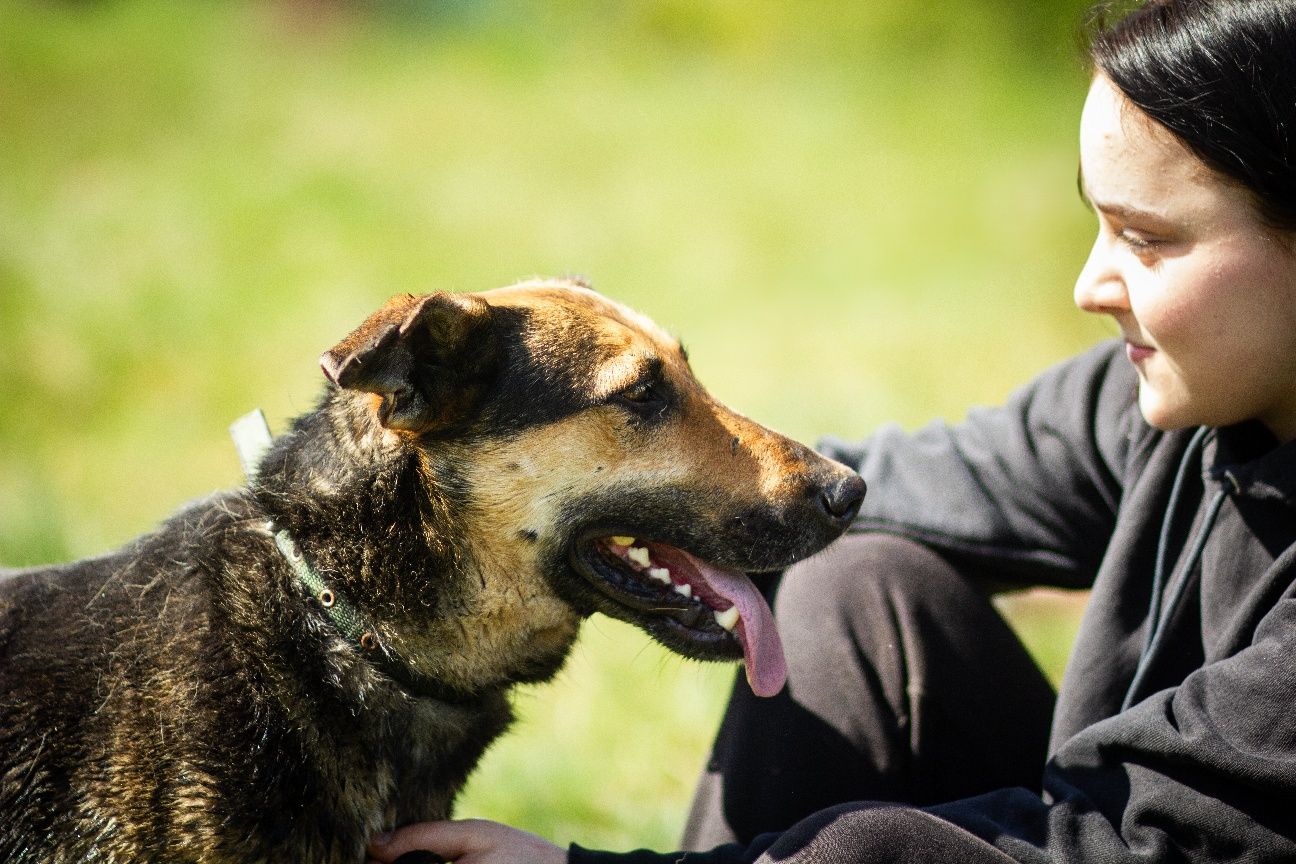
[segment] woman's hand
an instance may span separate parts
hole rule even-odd
[[[499,823],[477,819],[422,823],[406,826],[387,836],[379,835],[371,839],[368,851],[373,861],[389,864],[404,854],[416,850],[428,850],[455,864],[566,864],[566,851],[535,835]]]

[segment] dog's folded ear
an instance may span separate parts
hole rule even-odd
[[[319,358],[324,373],[337,387],[379,395],[378,419],[385,428],[423,434],[459,421],[472,407],[495,360],[495,351],[492,307],[479,296],[442,292],[419,297],[407,296],[394,297],[343,340]]]

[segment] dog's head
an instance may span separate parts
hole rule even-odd
[[[455,631],[492,649],[479,652],[456,642],[464,681],[481,671],[482,663],[517,664],[516,654],[564,654],[580,618],[597,611],[634,623],[680,654],[702,659],[743,658],[755,692],[770,695],[782,686],[786,670],[768,606],[745,573],[776,571],[823,548],[846,528],[859,508],[865,485],[854,472],[729,410],[710,396],[694,378],[680,343],[643,316],[575,282],[544,280],[484,293],[396,297],[320,360],[351,417],[363,417],[376,450],[413,452],[421,479],[446,505],[428,514],[428,529],[458,548],[469,569]],[[443,644],[451,625],[437,625],[417,637],[404,633],[408,646]],[[438,674],[454,676],[456,667],[446,654],[436,665]]]

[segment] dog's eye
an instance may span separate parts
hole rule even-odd
[[[642,416],[651,417],[660,414],[666,407],[666,399],[661,387],[651,380],[643,380],[627,388],[616,395],[615,400]]]
[[[621,393],[621,398],[638,404],[653,401],[658,398],[653,383],[644,381],[637,383]]]

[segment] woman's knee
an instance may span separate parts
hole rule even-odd
[[[912,786],[907,800],[938,800],[946,792],[973,793],[988,788],[983,781],[1009,779],[1020,784],[1037,782],[1053,700],[1052,689],[987,594],[942,556],[910,539],[880,534],[853,534],[823,553],[789,570],[776,598],[776,616],[785,647],[791,696],[825,720],[879,765],[905,772]],[[942,779],[942,766],[959,765],[970,781],[966,788]],[[1013,747],[997,743],[1006,725],[1032,730],[1007,736]]]
[[[961,577],[939,555],[909,539],[881,534],[853,534],[786,572],[776,597],[775,612],[787,659],[791,697],[830,725],[888,772],[902,771],[909,751],[913,693],[924,688],[932,650],[941,652],[950,640],[937,634],[953,624],[931,622],[942,615],[951,596],[973,588],[956,586]],[[964,626],[974,629],[985,622],[973,621]],[[985,615],[995,615],[985,600]],[[954,605],[965,610],[969,604],[956,601]]]
[[[908,614],[897,610],[923,608],[967,610],[969,602],[989,601],[943,557],[914,540],[894,535],[872,532],[848,534],[817,555],[790,568],[779,584],[775,607],[781,630],[785,635],[814,634],[837,636],[864,631],[871,633],[889,629]]]

